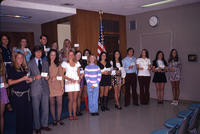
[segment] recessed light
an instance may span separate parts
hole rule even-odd
[[[156,3],[147,4],[140,6],[143,8],[156,6],[168,3],[176,1],[177,0],[163,0],[165,1],[154,2]]]
[[[1,17],[9,17],[14,18],[25,19],[29,19],[33,17],[29,16],[20,15],[8,14],[3,14],[1,15],[0,16]]]

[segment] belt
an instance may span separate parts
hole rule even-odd
[[[4,62],[5,66],[9,64],[11,64],[11,62]]]
[[[30,90],[29,89],[26,91],[21,91],[23,92],[19,91],[16,91],[12,90],[12,93],[16,95],[17,97],[21,97],[25,94],[27,93],[28,95],[28,101],[30,101]]]

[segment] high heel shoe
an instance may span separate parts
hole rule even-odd
[[[57,125],[57,121],[55,119],[53,122],[53,126],[56,126]]]
[[[116,105],[118,104],[115,104],[115,108],[119,110],[123,109],[121,108],[123,107]]]
[[[64,122],[61,120],[60,120],[57,122],[61,125],[64,125]]]
[[[69,120],[74,120],[73,116],[69,116]]]
[[[78,120],[77,116],[74,116],[74,120]]]
[[[105,112],[105,107],[103,106],[101,106],[101,111],[104,112]]]

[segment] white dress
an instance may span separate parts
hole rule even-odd
[[[77,72],[79,67],[81,66],[79,62],[76,63],[74,67],[70,66],[70,64],[64,61],[65,62],[62,62],[61,66],[66,69],[65,77],[66,75],[67,77],[78,81],[79,79],[78,72]],[[76,82],[78,83],[71,83],[67,80],[65,78],[65,92],[69,92],[80,91],[80,83]]]

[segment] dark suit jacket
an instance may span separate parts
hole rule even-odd
[[[49,97],[49,87],[47,79],[46,81],[45,78],[42,77],[40,80],[34,80],[31,84],[31,96],[44,95],[48,95]],[[40,75],[40,72],[38,68],[37,64],[35,60],[35,58],[33,58],[28,64],[30,75],[30,77],[33,77],[37,75]],[[46,60],[42,60],[42,72],[45,72],[49,74],[49,66],[47,61]]]

